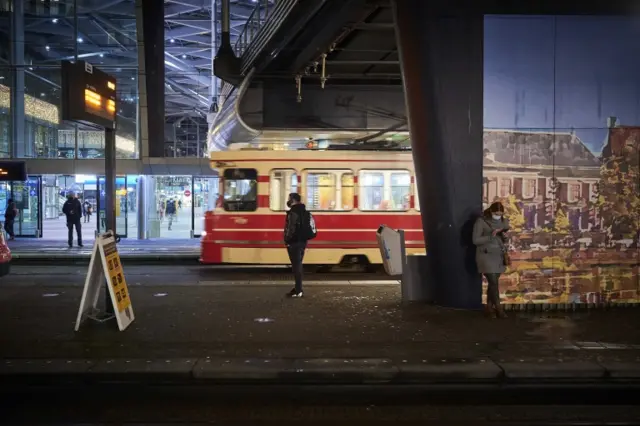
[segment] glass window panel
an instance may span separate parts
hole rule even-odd
[[[228,211],[255,211],[257,208],[257,197],[258,193],[257,182],[257,171],[253,169],[227,169],[224,174],[223,197],[224,209]]]
[[[336,175],[332,172],[311,172],[306,174],[306,207],[310,210],[335,210],[336,204]]]
[[[401,170],[369,170],[360,172],[360,209],[364,211],[375,211],[379,210],[390,211],[404,211],[409,209],[410,205],[411,183],[411,175],[409,171]]]
[[[273,170],[270,175],[270,209],[276,211],[284,211],[288,209],[286,205],[289,194],[298,192],[298,180],[296,171],[291,169],[279,169],[277,170]]]
[[[310,171],[306,173],[305,180],[305,203],[308,210],[321,210],[340,211],[351,210],[353,207],[353,173],[349,170],[323,170],[321,171]],[[349,186],[343,186],[343,182],[351,185]]]
[[[409,171],[402,171],[400,172],[395,172],[391,173],[391,197],[390,210],[404,211],[409,209],[410,205],[411,181],[411,177]]]
[[[384,197],[384,173],[381,171],[361,171],[359,176],[360,188],[360,210],[381,210],[383,205]]]
[[[341,192],[342,210],[349,210],[353,209],[353,205],[355,193],[354,177],[353,173],[346,173],[342,175],[341,182]]]

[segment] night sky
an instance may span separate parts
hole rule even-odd
[[[546,130],[569,131],[573,128],[581,139],[595,153],[600,152],[605,137],[607,117],[617,116],[621,125],[640,125],[640,18],[624,17],[580,17],[576,16],[542,17],[490,16],[485,20],[485,56],[484,125],[488,128]]]

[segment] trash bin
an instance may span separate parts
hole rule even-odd
[[[12,259],[11,252],[6,242],[4,232],[0,232],[0,277],[10,274],[10,264]]]
[[[404,235],[403,231],[395,230],[385,225],[381,225],[377,230],[376,235],[382,258],[384,268],[387,273],[392,276],[402,276],[404,260]]]
[[[427,254],[413,254],[406,256],[406,262],[403,273],[401,286],[402,300],[412,302],[421,302],[434,303],[434,293],[433,284],[429,278],[429,267]]]
[[[402,301],[406,302],[410,301],[433,302],[434,297],[433,292],[433,286],[429,279],[429,268],[427,254],[406,255],[406,251],[403,230],[395,230],[385,225],[381,225],[377,231],[377,238],[385,271],[392,276],[400,276]]]

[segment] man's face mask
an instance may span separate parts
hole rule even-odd
[[[286,204],[288,208],[291,208],[293,204],[291,199],[289,199]]]

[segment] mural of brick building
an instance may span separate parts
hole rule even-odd
[[[521,228],[531,230],[551,225],[555,213],[560,209],[568,219],[572,228],[585,230],[590,228],[589,205],[600,177],[600,161],[582,142],[574,133],[531,132],[504,130],[485,130],[483,139],[484,149],[484,184],[483,201],[486,206],[495,201],[507,199],[511,196],[515,197],[524,219]]]
[[[638,235],[640,228],[639,156],[640,128],[618,126],[616,118],[611,118],[602,153],[598,156],[591,152],[574,132],[549,132],[514,130],[486,129],[484,133],[484,162],[483,203],[485,207],[495,201],[501,201],[505,206],[513,228],[511,243],[513,264],[501,282],[501,291],[507,303],[570,303],[611,301],[640,302],[638,272]]]

